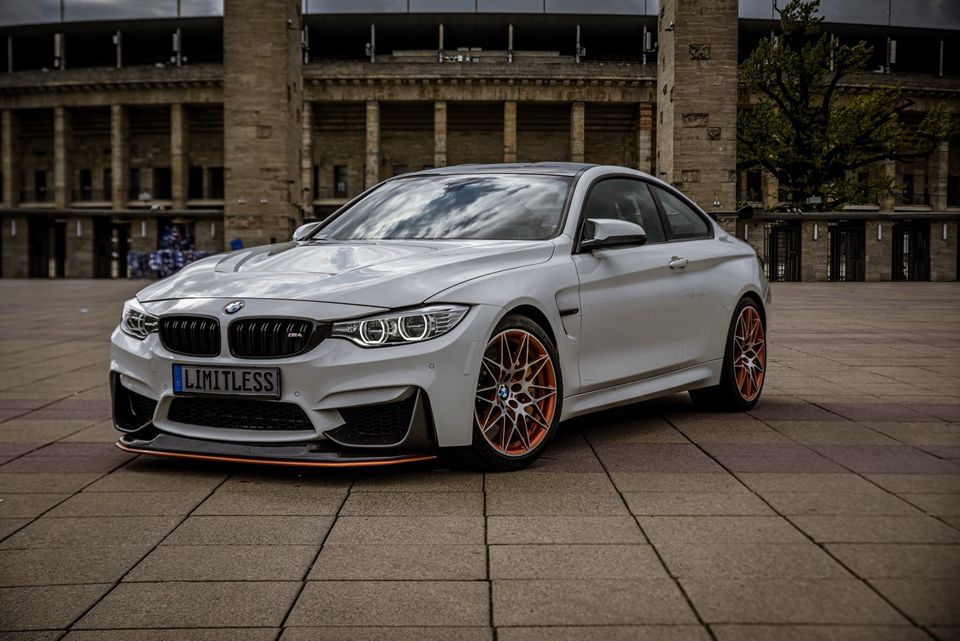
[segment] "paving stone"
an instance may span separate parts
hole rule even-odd
[[[419,515],[438,516],[482,516],[484,512],[484,495],[479,492],[351,492],[339,514],[346,516],[415,516]]]
[[[140,458],[91,484],[85,491],[101,492],[148,492],[171,491],[177,492],[190,491],[212,491],[227,477],[227,473],[218,471],[210,466],[192,466],[164,460]]]
[[[486,515],[563,516],[616,516],[629,514],[619,494],[611,490],[603,492],[508,492],[500,491],[488,492],[486,496]]]
[[[284,515],[295,516],[324,515],[336,515],[346,496],[346,490],[321,489],[321,490],[294,488],[265,488],[256,487],[239,491],[219,489],[211,495],[195,510],[194,515]]]
[[[9,586],[108,583],[116,582],[150,550],[150,545],[124,545],[53,548],[37,548],[0,550],[0,585]]]
[[[486,551],[484,545],[398,545],[381,543],[376,545],[330,544],[324,546],[310,572],[308,580],[481,580],[487,577],[487,565]]]
[[[936,457],[912,447],[904,445],[862,445],[856,446],[823,445],[814,447],[821,454],[841,464],[852,471],[863,474],[960,474],[960,465]]]
[[[376,516],[338,517],[326,542],[330,544],[482,544],[484,540],[483,516],[434,516],[414,517]]]
[[[202,627],[278,627],[300,589],[300,582],[165,582],[161,583],[122,583],[116,587],[74,625],[75,629]]]
[[[316,554],[318,548],[308,545],[225,545],[215,546],[205,545],[195,546],[163,545],[157,547],[123,579],[129,582],[203,581],[301,581]]]
[[[502,641],[709,641],[710,636],[704,627],[689,625],[606,626],[586,626],[564,627],[560,626],[542,627],[505,627],[498,630],[497,640]]]
[[[486,474],[484,481],[484,487],[486,492],[496,492],[500,491],[509,492],[599,492],[610,491],[614,489],[609,477],[604,473],[574,473],[540,472],[528,469],[508,474]]]
[[[929,637],[921,629],[903,626],[850,626],[806,625],[800,626],[778,625],[753,625],[719,624],[710,626],[718,641],[928,641]]]
[[[111,588],[110,584],[88,584],[84,585],[33,586],[29,587],[5,587],[0,589],[0,630],[26,630],[66,628]]]
[[[0,495],[5,495],[11,493],[68,493],[75,492],[100,478],[101,474],[57,473],[8,474],[3,472],[4,467],[0,467]]]
[[[807,543],[806,537],[786,520],[776,516],[638,516],[637,520],[647,537],[657,546],[667,543],[702,544],[721,543]]]
[[[119,492],[115,493],[105,492],[80,492],[56,507],[47,514],[51,517],[142,516],[186,515],[202,501],[207,494],[203,492]]]
[[[775,514],[765,503],[753,494],[745,493],[718,493],[704,492],[700,493],[680,492],[652,492],[634,493],[624,493],[624,498],[627,502],[631,513],[638,515],[771,515]]]
[[[825,547],[858,576],[870,579],[877,578],[950,579],[960,576],[960,546],[929,544],[872,544],[829,544]]]
[[[805,446],[793,443],[767,443],[759,444],[707,443],[702,446],[727,469],[735,473],[839,473],[845,471],[840,466]]]
[[[43,456],[33,453],[18,458],[2,466],[0,470],[3,474],[50,474],[54,473],[97,474],[107,474],[131,459],[131,455],[116,450],[108,455],[94,456]]]
[[[669,578],[652,547],[648,545],[492,545],[490,549],[490,571],[492,579],[663,579]]]
[[[72,630],[62,641],[182,641],[188,633],[189,641],[275,641],[279,630],[271,628],[228,628],[212,629],[192,628],[187,632],[182,629],[158,630],[135,630],[131,629],[115,630]]]
[[[0,518],[0,540],[8,536],[30,523],[31,519],[27,518]]]
[[[641,544],[647,541],[634,521],[629,517],[582,517],[560,516],[492,516],[487,518],[487,538],[489,544],[617,544],[624,543]]]
[[[483,475],[476,472],[444,471],[412,471],[406,470],[399,472],[387,472],[370,474],[359,477],[353,487],[359,491],[421,491],[452,492],[456,491],[475,492],[483,491]]]
[[[4,494],[0,500],[0,518],[36,518],[57,504],[70,497],[70,494],[41,494]]]
[[[876,489],[875,485],[858,475],[850,473],[824,474],[792,473],[751,473],[741,472],[736,475],[749,488],[764,495],[768,492],[810,492],[833,493],[857,493],[870,492]]]
[[[793,515],[888,515],[919,516],[920,512],[915,507],[891,494],[878,489],[868,493],[788,492],[767,492],[762,495],[777,511],[788,516]]]
[[[283,633],[279,641],[446,641],[450,639],[461,641],[493,641],[493,630],[485,627],[345,627],[325,626],[323,627],[287,627]]]
[[[684,474],[668,473],[639,473],[621,472],[611,474],[614,483],[620,492],[676,492],[746,493],[750,490],[736,477],[727,473]]]
[[[681,578],[681,584],[704,621],[708,623],[763,623],[870,624],[905,625],[907,621],[858,579],[822,579],[818,580],[737,578],[711,578]]]
[[[960,543],[960,532],[928,516],[797,516],[790,518],[796,525],[818,542],[823,543],[840,542],[885,543]]]
[[[927,626],[960,626],[960,610],[957,606],[960,601],[960,580],[955,576],[951,579],[869,579],[870,584],[895,605],[918,623]]]
[[[42,517],[0,543],[0,549],[25,548],[58,548],[92,546],[107,546],[131,544],[156,544],[178,524],[180,518],[174,517],[80,517],[58,518]]]
[[[574,580],[497,580],[493,582],[493,621],[495,626],[534,625],[611,625],[696,623],[696,618],[674,581],[667,579],[578,579]]]
[[[234,472],[216,490],[225,492],[248,491],[256,493],[289,492],[298,494],[302,492],[328,492],[335,493],[349,490],[354,483],[354,477],[339,470],[302,470],[295,468],[268,468],[265,472],[263,467],[253,467],[246,466]]]
[[[925,512],[937,516],[960,516],[960,496],[951,494],[933,493],[920,494],[916,493],[902,493],[900,497]]]
[[[16,632],[0,632],[0,641],[58,641],[61,637],[63,632],[59,630],[48,630],[44,631]]]
[[[611,473],[620,472],[701,473],[719,473],[724,470],[697,446],[692,444],[618,444],[597,447],[597,453],[604,465]]]
[[[245,516],[190,516],[162,542],[166,545],[319,545],[329,529],[333,520],[331,517],[315,516],[272,516],[268,517]]]
[[[898,494],[905,493],[937,493],[960,494],[960,476],[947,474],[867,474],[865,478],[887,490]]]
[[[778,432],[789,437],[795,442],[807,445],[897,445],[895,440],[864,425],[847,421],[811,422],[777,421],[770,421],[770,426]]]
[[[487,626],[489,621],[489,598],[487,582],[477,581],[311,581],[306,585],[289,615],[287,626],[329,625],[334,626]]]
[[[830,578],[852,578],[849,573],[819,547],[809,542],[782,544],[706,543],[686,544],[668,543],[657,543],[657,549],[673,576],[699,578],[714,577],[799,578],[819,579]]]

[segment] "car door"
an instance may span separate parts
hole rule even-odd
[[[617,218],[640,224],[648,235],[645,245],[601,249],[590,252],[578,252],[573,255],[579,278],[581,309],[581,325],[579,366],[583,392],[600,389],[676,369],[685,363],[684,343],[691,321],[693,286],[690,279],[684,278],[683,268],[671,263],[676,258],[672,243],[668,243],[656,203],[646,182],[638,179],[617,177],[601,180],[590,187],[580,218]]]
[[[657,185],[651,185],[651,189],[661,207],[662,217],[665,222],[665,231],[674,256],[684,263],[682,277],[688,281],[692,290],[690,324],[686,336],[684,349],[685,361],[693,365],[722,357],[730,315],[723,310],[733,304],[726,300],[730,292],[739,290],[739,283],[729,281],[736,274],[721,267],[729,258],[730,251],[721,246],[714,237],[712,227],[703,215],[699,212],[680,195]]]

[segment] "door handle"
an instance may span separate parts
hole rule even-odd
[[[685,258],[673,256],[668,263],[668,267],[672,269],[683,268],[688,264],[688,260]]]

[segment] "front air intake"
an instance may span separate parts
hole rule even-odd
[[[216,356],[220,354],[220,328],[218,320],[207,317],[182,315],[184,316],[163,316],[159,319],[158,330],[161,342],[166,349],[174,353],[192,356]]]
[[[305,352],[319,344],[329,334],[330,324],[305,319],[287,318],[244,318],[231,321],[228,331],[230,350],[233,356],[243,358],[269,358],[294,356]]]

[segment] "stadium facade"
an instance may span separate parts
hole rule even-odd
[[[64,20],[65,0],[57,17],[36,23],[0,25],[0,275],[7,277],[119,277],[177,267],[158,263],[229,248],[286,240],[301,221],[324,217],[380,179],[414,170],[462,163],[564,160],[634,166],[673,183],[758,248],[769,264],[772,278],[783,280],[956,280],[960,207],[960,149],[945,143],[932,155],[910,163],[882,162],[868,171],[895,177],[900,187],[894,196],[877,196],[830,214],[768,214],[741,221],[729,214],[743,201],[775,206],[779,189],[770,175],[736,169],[736,116],[752,99],[737,81],[738,64],[776,25],[770,18],[741,17],[736,0],[665,0],[653,7],[643,0],[359,0],[351,2],[280,0],[225,0],[221,15]],[[844,41],[865,39],[874,46],[873,72],[848,79],[844,91],[859,92],[900,83],[914,103],[905,117],[918,119],[939,100],[960,113],[960,28],[877,24],[829,22],[825,29]]]

